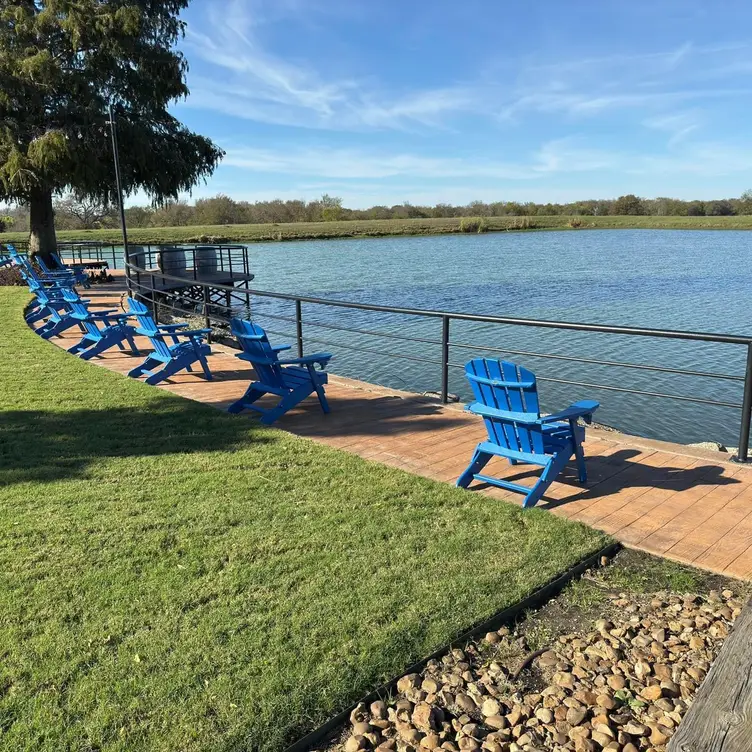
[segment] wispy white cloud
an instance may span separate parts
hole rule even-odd
[[[752,171],[752,148],[746,145],[709,141],[684,143],[680,150],[670,153],[650,155],[634,154],[625,167],[625,171],[633,174],[655,176],[655,178],[662,178],[668,175],[681,176],[691,175],[707,178],[731,177]]]
[[[314,186],[317,181],[356,181],[376,183],[398,179],[419,181],[450,180],[454,179],[512,185],[523,182],[545,181],[558,175],[569,176],[578,173],[602,175],[618,173],[647,176],[658,176],[691,174],[710,177],[730,175],[752,170],[752,148],[710,141],[684,144],[680,150],[648,155],[629,149],[612,150],[587,147],[578,139],[561,139],[548,142],[518,161],[490,160],[478,157],[436,157],[405,153],[394,153],[364,149],[344,149],[320,147],[264,149],[258,148],[230,148],[224,161],[225,165],[253,173],[294,176]]]
[[[555,173],[592,172],[608,170],[618,166],[621,161],[620,155],[583,146],[577,139],[559,139],[544,143],[541,147],[518,161],[491,160],[479,156],[457,157],[437,157],[403,153],[393,153],[364,149],[345,149],[319,146],[311,147],[270,149],[241,147],[228,149],[224,164],[253,172],[346,180],[386,180],[396,178],[419,179],[449,179],[453,178],[504,181],[525,181],[543,179]]]
[[[215,75],[190,77],[191,93],[187,106],[214,110],[240,118],[278,124],[337,130],[355,130],[367,128],[388,128],[409,129],[417,125],[440,127],[444,115],[470,109],[477,103],[478,93],[461,85],[385,94],[374,83],[343,77],[333,80],[324,78],[310,61],[283,58],[266,50],[260,40],[259,28],[270,21],[263,3],[232,0],[225,5],[208,7],[207,13],[207,30],[201,30],[189,27],[186,41],[192,56],[196,56],[215,69]],[[283,12],[277,6],[275,18]]]
[[[752,46],[749,42],[701,47],[687,42],[675,48],[663,51],[584,58],[523,66],[519,69],[511,98],[500,107],[499,116],[502,121],[516,120],[532,113],[545,114],[558,113],[573,117],[590,117],[614,110],[661,112],[683,103],[748,96],[752,90],[741,78],[738,85],[730,85],[729,69],[734,68],[742,70],[747,66],[752,67]],[[718,85],[707,85],[716,80]]]
[[[752,89],[739,74],[737,86],[728,71],[752,70],[752,43],[742,42],[702,46],[689,41],[668,49],[629,54],[558,59],[545,62],[506,59],[496,70],[480,65],[474,79],[449,81],[443,86],[389,86],[373,72],[364,77],[328,74],[317,67],[320,61],[277,54],[269,47],[270,29],[280,22],[303,25],[321,9],[319,5],[301,0],[230,0],[207,4],[202,26],[189,26],[186,42],[191,56],[204,62],[202,73],[190,77],[191,94],[186,106],[201,108],[252,121],[335,131],[448,129],[454,126],[461,116],[475,122],[483,120],[505,124],[557,114],[573,121],[602,116],[614,111],[632,111],[647,118],[700,102],[750,95]]]
[[[702,113],[696,110],[680,111],[647,118],[643,122],[643,126],[668,134],[667,148],[673,148],[691,134],[700,128],[702,120]]]
[[[400,177],[429,179],[440,178],[484,178],[518,180],[533,179],[537,177],[537,163],[526,166],[474,158],[430,157],[404,153],[391,154],[362,149],[343,149],[319,147],[291,149],[287,148],[277,150],[250,148],[229,149],[224,160],[225,165],[241,168],[254,172],[353,180],[381,180]]]

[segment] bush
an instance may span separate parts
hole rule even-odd
[[[486,219],[482,217],[463,217],[460,222],[459,229],[460,232],[469,233],[483,233],[488,229],[488,225]]]
[[[567,223],[570,228],[574,229],[578,229],[583,226],[583,222],[582,218],[578,217],[573,217]]]
[[[0,268],[0,286],[23,286],[25,283],[18,268],[14,266],[6,267],[8,266]]]
[[[507,230],[523,230],[534,229],[536,226],[529,216],[521,216],[519,217],[515,217],[511,223],[507,226]]]

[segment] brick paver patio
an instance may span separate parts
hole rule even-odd
[[[746,579],[752,579],[752,468],[731,463],[725,455],[670,443],[646,440],[590,428],[586,444],[589,479],[586,489],[577,484],[574,472],[563,473],[538,507],[606,531],[626,545],[692,565]],[[277,422],[280,428],[384,464],[444,482],[454,482],[467,463],[473,448],[486,435],[481,421],[455,406],[444,406],[429,398],[333,376],[327,392],[333,412],[324,417],[316,400],[312,398]],[[215,380],[208,383],[195,374],[181,374],[159,388],[222,408],[239,397],[248,384],[250,367],[235,358],[233,349],[213,344],[216,354],[209,359]],[[86,293],[95,307],[118,305],[125,287],[119,282],[94,288]],[[134,357],[116,350],[90,362],[123,373],[133,367]],[[522,483],[532,470],[499,462],[489,470]],[[475,491],[519,503],[515,493],[475,485]],[[67,348],[79,335],[75,329],[54,342]],[[237,419],[254,419],[249,413]],[[138,342],[148,350],[148,341]]]

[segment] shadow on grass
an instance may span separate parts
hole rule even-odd
[[[266,444],[277,440],[272,432],[257,430],[247,421],[233,419],[218,411],[203,409],[190,402],[181,400],[154,400],[137,407],[125,407],[110,409],[82,409],[59,411],[21,410],[0,412],[0,468],[4,484],[34,481],[50,482],[83,475],[90,465],[103,458],[141,457],[227,450],[235,447]]]

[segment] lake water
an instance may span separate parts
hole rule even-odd
[[[751,334],[752,233],[725,231],[601,231],[520,233],[255,244],[249,245],[255,288],[368,303],[494,315],[739,334]],[[328,350],[336,354],[331,369],[339,374],[416,392],[440,389],[440,320],[303,305],[305,351]],[[460,322],[452,322],[450,390],[465,399],[470,395],[460,365],[489,347],[743,375],[745,347],[648,338]],[[541,381],[543,407],[553,411],[581,398],[596,398],[602,403],[597,420],[636,435],[687,442],[713,440],[736,446],[740,410]],[[522,363],[544,377],[741,403],[742,383],[519,355],[506,358]],[[274,340],[294,340],[295,325],[272,317],[293,315],[292,304],[261,299],[253,304],[254,319],[274,333]],[[418,343],[341,331],[340,326],[432,340]],[[397,359],[396,354],[417,360]]]

